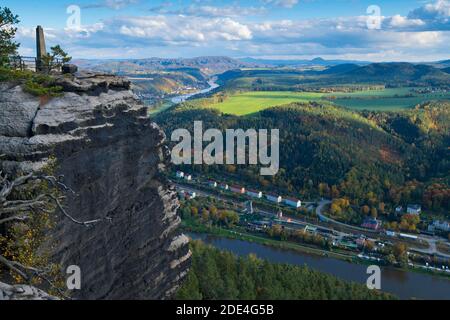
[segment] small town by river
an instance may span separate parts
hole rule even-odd
[[[274,263],[284,263],[298,265],[306,265],[312,269],[333,275],[344,280],[365,284],[368,278],[367,271],[367,265],[353,263],[338,259],[285,249],[276,248],[250,242],[219,237],[196,233],[187,234],[193,239],[200,240],[221,250],[227,250],[239,256],[246,256],[252,253],[256,254],[259,258],[267,260]],[[450,300],[450,279],[429,274],[407,271],[386,267],[382,269],[382,276],[381,285],[383,291],[394,294],[401,299],[425,299]]]

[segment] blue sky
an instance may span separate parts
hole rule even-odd
[[[49,45],[60,44],[76,58],[135,58],[158,57],[189,57],[207,55],[226,55],[234,57],[253,57],[291,59],[320,57],[380,61],[417,61],[449,59],[450,45],[450,0],[434,0],[430,1],[414,0],[337,0],[333,1],[317,0],[245,0],[241,1],[211,0],[174,1],[166,0],[98,0],[60,1],[2,0],[1,6],[7,6],[20,16],[21,22],[17,39],[22,43],[21,54],[34,55],[34,27],[39,24],[44,26]],[[370,18],[367,10],[370,5],[376,5],[380,10],[380,18]],[[71,4],[75,10],[71,14],[66,11]],[[81,19],[76,19],[78,7]]]

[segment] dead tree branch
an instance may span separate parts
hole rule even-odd
[[[12,222],[23,222],[41,213],[50,213],[55,211],[49,209],[49,205],[53,205],[59,212],[73,223],[79,225],[89,228],[99,223],[112,220],[108,217],[88,221],[82,221],[74,217],[67,212],[61,202],[65,197],[58,196],[58,192],[76,194],[73,190],[63,183],[63,177],[57,177],[46,175],[37,175],[32,173],[18,177],[12,180],[0,171],[0,226]],[[16,261],[12,261],[1,255],[0,256],[0,264],[5,266],[28,282],[34,277],[38,277],[54,289],[58,291],[61,296],[68,298],[48,277],[50,270],[43,270],[24,265]],[[9,199],[14,191],[33,182],[46,182],[55,189],[55,193],[41,193],[31,199],[15,200],[17,199]]]

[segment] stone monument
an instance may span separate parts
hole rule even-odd
[[[36,47],[37,51],[36,62],[36,67],[37,71],[44,71],[43,60],[43,59],[47,54],[45,40],[44,31],[42,27],[41,26],[37,26],[36,31]]]

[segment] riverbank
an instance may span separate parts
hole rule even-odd
[[[254,253],[260,259],[268,260],[273,263],[307,266],[315,270],[333,275],[343,280],[363,284],[367,282],[367,262],[358,260],[355,262],[337,258],[333,256],[326,256],[305,250],[300,246],[280,245],[266,239],[247,235],[234,234],[228,230],[218,228],[209,233],[191,232],[187,233],[193,240],[200,240],[221,250],[228,251],[236,255],[244,257]],[[382,291],[392,293],[403,299],[450,299],[450,280],[430,274],[382,266]]]
[[[154,115],[167,110],[178,104],[179,104],[199,95],[203,95],[208,93],[220,87],[216,82],[215,84],[216,79],[213,79],[208,82],[209,87],[205,89],[196,91],[189,94],[186,94],[163,99],[158,107],[151,108],[149,111],[149,115]]]
[[[361,259],[358,258],[356,254],[352,255],[323,250],[307,246],[286,241],[280,241],[260,236],[255,235],[212,226],[210,227],[199,224],[189,223],[183,220],[182,227],[183,231],[187,233],[199,233],[236,240],[247,241],[252,243],[256,243],[274,248],[297,251],[299,252],[321,256],[330,257],[347,261],[356,262]]]
[[[227,239],[245,241],[251,243],[255,243],[277,249],[286,250],[290,250],[302,253],[315,255],[319,257],[327,257],[341,260],[347,262],[365,266],[374,264],[374,261],[361,258],[356,254],[344,253],[325,250],[287,241],[282,241],[239,231],[226,229],[214,226],[208,226],[184,220],[183,219],[182,226],[183,231],[187,233],[196,233],[226,238]],[[411,272],[434,276],[444,279],[450,280],[450,275],[437,271],[425,269],[417,265],[410,265],[407,267],[400,267],[389,265],[383,265],[383,267],[403,272]]]

